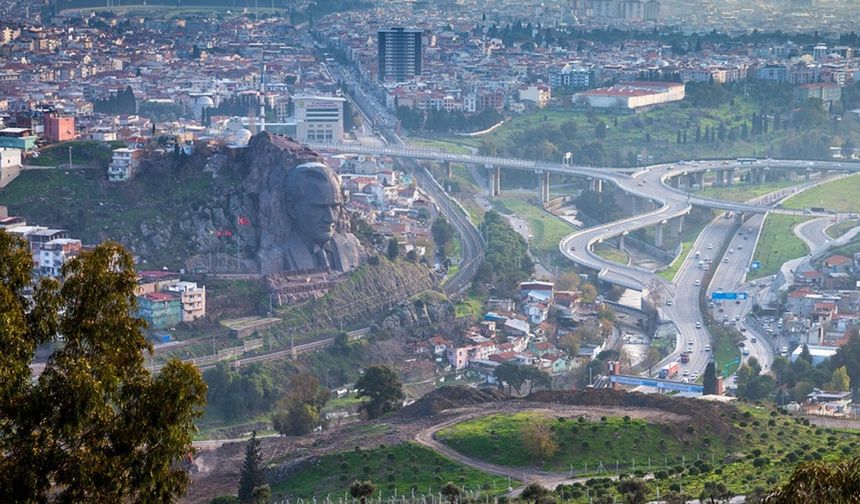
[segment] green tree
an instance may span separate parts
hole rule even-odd
[[[385,366],[372,366],[365,369],[364,373],[355,384],[359,397],[367,397],[371,399],[362,406],[369,418],[376,418],[386,413],[399,409],[404,398],[401,384],[396,374],[389,368]]]
[[[386,256],[390,259],[389,260],[393,261],[399,256],[400,250],[400,246],[396,238],[392,237],[388,243]]]
[[[595,301],[597,297],[597,289],[591,283],[587,283],[581,286],[581,295],[582,301],[587,303],[591,303]]]
[[[528,384],[528,390],[527,394],[531,394],[535,386],[549,388],[551,387],[551,378],[547,373],[533,366],[520,366],[520,375],[524,382],[524,383]]]
[[[155,376],[144,367],[144,351],[153,351],[143,332],[145,323],[135,317],[136,307],[134,292],[137,277],[130,254],[117,243],[104,243],[67,262],[62,269],[64,284],[44,278],[35,284],[30,301],[24,294],[31,282],[33,263],[28,244],[0,230],[0,502],[162,502],[177,499],[186,489],[189,477],[176,462],[192,451],[193,420],[202,414],[207,389],[195,366],[172,360]],[[37,380],[31,380],[29,368],[37,346],[53,340],[57,334],[63,334],[64,346],[54,352]]]
[[[850,380],[845,366],[842,366],[835,369],[832,374],[830,381],[828,384],[828,389],[835,391],[845,391],[849,390]]]
[[[709,481],[704,483],[704,487],[700,494],[699,499],[701,503],[716,504],[723,504],[728,503],[732,496],[732,494],[728,489],[724,483],[720,482]]]
[[[643,480],[636,478],[627,478],[619,481],[616,488],[626,504],[643,504],[646,502],[648,493],[648,486]]]
[[[524,487],[519,497],[527,502],[533,502],[536,504],[543,502],[546,497],[550,494],[549,490],[538,483],[531,483],[525,487]]]
[[[254,488],[253,493],[253,498],[252,502],[255,504],[269,504],[272,496],[272,492],[270,486],[267,484],[265,484]]]
[[[850,379],[851,390],[856,396],[858,387],[860,387],[860,333],[857,328],[853,328],[850,332],[848,342],[839,349],[834,359],[835,366],[845,366]]]
[[[539,460],[541,464],[554,455],[558,449],[558,445],[553,437],[553,433],[549,426],[543,421],[525,423],[521,429],[520,434],[525,450],[534,457]]]
[[[261,442],[256,435],[255,429],[246,445],[245,457],[242,468],[238,490],[238,498],[244,504],[249,504],[254,503],[254,489],[258,487],[264,483],[264,476],[262,464]]]
[[[708,363],[703,374],[703,394],[707,395],[711,394],[716,394],[716,371],[715,364],[713,360],[708,362]]]
[[[365,481],[355,481],[350,485],[349,490],[350,495],[354,498],[358,498],[362,504],[366,504],[367,500],[376,490],[376,486],[369,480]]]
[[[462,492],[461,488],[452,482],[448,482],[442,487],[440,491],[441,495],[448,499],[450,504],[456,504]]]
[[[686,504],[688,498],[683,494],[677,491],[669,490],[662,497],[665,504]]]
[[[440,216],[435,219],[431,227],[431,231],[435,245],[442,252],[446,251],[446,246],[453,240],[454,234],[454,228],[444,217]]]
[[[520,393],[520,389],[525,381],[521,373],[520,366],[518,366],[508,362],[504,362],[495,368],[494,375],[500,388],[507,384],[508,390],[508,395],[511,395],[511,388],[515,389],[518,395]]]
[[[600,120],[595,126],[595,137],[599,139],[605,139],[607,132],[607,126],[604,121]]]
[[[788,481],[765,497],[763,502],[767,504],[799,504],[812,502],[829,503],[852,503],[857,501],[857,497],[860,493],[860,457],[835,463],[818,461],[803,463],[796,467]]]
[[[280,434],[286,436],[299,436],[309,433],[322,424],[320,412],[316,407],[310,404],[296,404],[285,410],[277,412],[273,417],[273,428]]]

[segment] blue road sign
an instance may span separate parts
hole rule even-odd
[[[749,296],[748,292],[712,292],[711,297],[712,300],[746,300]]]
[[[750,268],[754,270],[760,268],[760,262],[758,261],[752,261],[750,267]]]
[[[703,386],[695,384],[664,380],[638,377],[626,375],[611,375],[609,380],[613,383],[618,383],[623,385],[638,386],[645,386],[652,387],[664,390],[672,390],[682,392],[703,393]]]

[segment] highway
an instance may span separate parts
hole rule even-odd
[[[691,359],[684,369],[689,374],[702,373],[710,357],[710,338],[699,310],[698,297],[704,272],[699,266],[694,252],[699,251],[701,256],[718,254],[724,242],[729,241],[724,261],[715,257],[712,289],[738,289],[743,283],[754,252],[754,244],[766,213],[804,214],[803,211],[774,208],[773,201],[785,192],[744,203],[730,202],[699,196],[669,182],[676,177],[696,178],[696,174],[754,170],[761,174],[776,169],[802,170],[808,175],[815,171],[860,172],[860,163],[772,159],[741,162],[737,160],[713,160],[659,164],[640,169],[631,174],[629,169],[589,167],[511,158],[450,153],[429,149],[403,146],[397,135],[388,131],[388,140],[395,139],[397,144],[379,148],[352,144],[314,145],[310,147],[346,153],[389,156],[414,160],[425,160],[583,176],[611,183],[627,194],[640,199],[639,208],[633,216],[578,231],[565,237],[559,244],[560,252],[578,265],[598,272],[598,278],[606,282],[635,290],[656,292],[659,298],[678,301],[660,308],[664,319],[673,320],[678,330],[675,351],[659,365],[675,360],[682,351],[692,349]],[[735,219],[715,219],[701,234],[672,284],[644,268],[616,263],[598,256],[592,250],[597,243],[650,226],[671,226],[674,219],[689,213],[693,205],[755,215],[743,224],[742,232],[734,235]],[[474,228],[466,215],[424,171],[416,171],[422,187],[430,192],[463,239]],[[759,329],[746,324],[745,318],[752,306],[752,299],[745,302],[726,304],[716,308],[718,318],[745,328],[748,335]],[[757,337],[756,343],[746,342],[749,353],[767,367],[773,360],[774,346],[767,338]],[[479,264],[480,253],[473,255],[475,263],[468,259],[464,243],[464,257],[467,268],[461,268],[463,276],[448,283],[449,289],[455,292],[466,285]],[[361,92],[358,99],[366,102],[361,108],[381,116],[380,108],[368,94]],[[823,230],[810,225],[809,232],[815,234],[813,240],[820,240]],[[388,124],[388,117],[380,117],[377,124]],[[758,287],[746,285],[752,297]]]

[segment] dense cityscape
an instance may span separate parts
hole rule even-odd
[[[0,502],[371,503],[513,502],[556,503],[842,503],[857,500],[860,460],[860,235],[860,45],[854,3],[842,0],[711,1],[707,0],[364,0],[180,1],[0,0],[0,422]]]

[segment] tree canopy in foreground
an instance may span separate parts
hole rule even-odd
[[[24,295],[31,288],[32,256],[26,243],[0,230],[0,502],[71,502],[112,503],[130,501],[146,503],[171,502],[185,491],[189,480],[180,462],[192,449],[193,422],[204,410],[206,386],[194,365],[172,360],[153,376],[144,366],[144,351],[153,351],[143,332],[144,322],[134,317],[136,276],[130,254],[117,243],[104,243],[68,262],[63,268],[64,283],[42,278],[32,289],[32,301]],[[33,381],[30,368],[37,346],[61,338],[61,343],[45,364],[41,375]]]

